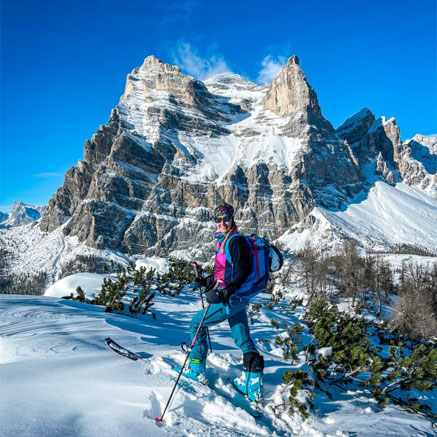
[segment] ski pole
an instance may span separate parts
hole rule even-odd
[[[212,345],[210,337],[209,329],[207,327],[206,329],[208,342],[209,344],[209,348],[211,353],[213,352],[212,347]],[[200,290],[201,300],[202,304],[202,308],[204,308],[204,304],[202,290]]]
[[[201,320],[191,343],[183,365],[178,375],[178,377],[168,400],[164,410],[161,416],[161,418],[155,418],[156,423],[163,422],[163,418],[169,405],[180,378],[191,353],[193,347],[197,339],[198,334],[202,326],[210,307],[210,304],[208,304]]]
[[[192,262],[192,267],[193,267],[196,278],[200,278],[200,275],[198,265],[196,262]],[[210,352],[212,353],[213,352],[212,347],[212,343],[210,337],[209,329],[207,327],[207,337],[209,345]],[[202,309],[204,309],[204,302],[203,298],[202,287],[200,287],[200,294],[202,306]]]

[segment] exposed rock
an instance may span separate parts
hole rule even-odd
[[[15,201],[12,209],[11,213],[7,214],[0,213],[2,214],[0,228],[15,226],[19,226],[27,224],[35,221],[39,219],[44,211],[46,207],[44,206],[37,206],[23,203],[19,201]]]
[[[292,56],[284,67],[272,82],[264,98],[264,107],[281,116],[293,116],[289,121],[289,126],[288,131],[293,135],[298,134],[310,126],[317,127],[319,130],[326,131],[325,134],[332,134],[333,129],[329,122],[323,118],[316,94],[312,87],[308,83],[304,74],[299,65],[299,61],[297,56]]]
[[[397,154],[397,162],[402,179],[408,184],[418,186],[424,190],[432,197],[437,199],[437,136],[424,136],[418,134],[411,139],[404,142],[399,148]]]
[[[381,152],[379,152],[376,159],[376,174],[379,174],[383,180],[393,185],[395,182],[395,172],[389,168],[388,164],[387,163],[384,159]]]
[[[337,135],[347,141],[352,148],[359,144],[362,139],[368,132],[372,125],[375,120],[375,117],[371,111],[367,108],[364,108],[351,117],[346,120],[343,124],[339,126],[336,130]]]
[[[314,206],[321,206],[334,210],[342,208],[352,197],[369,186],[363,171],[364,166],[373,160],[377,161],[377,173],[392,184],[402,169],[398,164],[406,152],[394,120],[377,119],[366,109],[345,122],[336,132],[322,115],[315,92],[308,83],[296,57],[291,58],[270,86],[260,86],[234,74],[221,74],[202,82],[183,74],[178,67],[166,64],[151,55],[127,77],[125,92],[106,125],[100,127],[94,136],[85,143],[84,160],[67,172],[63,186],[54,195],[41,221],[40,229],[50,232],[63,224],[64,235],[76,236],[91,247],[115,249],[135,254],[164,255],[175,250],[183,250],[205,260],[211,255],[204,246],[211,238],[212,225],[210,215],[212,207],[223,200],[232,203],[236,209],[236,218],[241,232],[255,232],[273,239],[278,238],[298,223],[309,223]]]

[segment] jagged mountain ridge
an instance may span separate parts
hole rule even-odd
[[[68,171],[63,185],[52,198],[40,224],[42,231],[51,231],[62,225],[64,234],[75,236],[91,247],[121,249],[130,253],[163,254],[176,250],[187,250],[199,254],[205,241],[209,240],[209,209],[219,201],[228,201],[238,208],[237,219],[243,232],[258,232],[275,240],[297,224],[313,224],[312,210],[319,206],[328,210],[340,210],[359,193],[370,189],[371,184],[363,171],[366,165],[374,160],[376,171],[382,179],[392,184],[399,180],[418,185],[426,183],[430,194],[435,193],[435,173],[430,172],[411,154],[418,176],[411,179],[411,164],[406,167],[404,157],[411,148],[409,143],[401,143],[399,129],[394,120],[376,119],[369,110],[363,110],[336,130],[323,116],[315,92],[308,83],[296,56],[292,56],[270,86],[259,86],[233,74],[221,74],[202,82],[182,73],[179,67],[166,64],[150,55],[141,66],[128,75],[125,92],[111,114],[110,120],[85,144],[83,161]]]
[[[44,206],[37,206],[23,203],[19,201],[15,201],[12,210],[10,214],[5,214],[0,212],[0,228],[16,226],[19,226],[30,223],[40,218],[46,207]]]

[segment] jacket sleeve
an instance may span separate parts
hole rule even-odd
[[[234,293],[243,284],[247,277],[251,273],[250,256],[250,249],[248,243],[244,237],[234,237],[229,244],[229,251],[231,255],[234,266],[235,272],[235,276],[234,280],[227,284],[226,287],[230,292]]]

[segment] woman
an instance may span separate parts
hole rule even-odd
[[[261,401],[263,396],[262,383],[262,374],[264,366],[264,359],[258,352],[250,336],[246,307],[250,300],[234,296],[251,272],[251,258],[250,250],[245,237],[241,236],[230,237],[238,232],[234,219],[234,210],[232,206],[225,203],[214,209],[214,221],[217,225],[214,235],[217,240],[214,274],[204,279],[202,283],[209,289],[207,293],[207,301],[210,306],[190,355],[189,365],[183,374],[188,377],[200,382],[206,384],[205,364],[208,350],[207,343],[207,328],[228,320],[234,342],[243,351],[243,365],[244,371],[241,377],[234,380],[235,387],[252,401]],[[202,310],[195,314],[190,323],[191,339],[194,337],[205,310]]]

